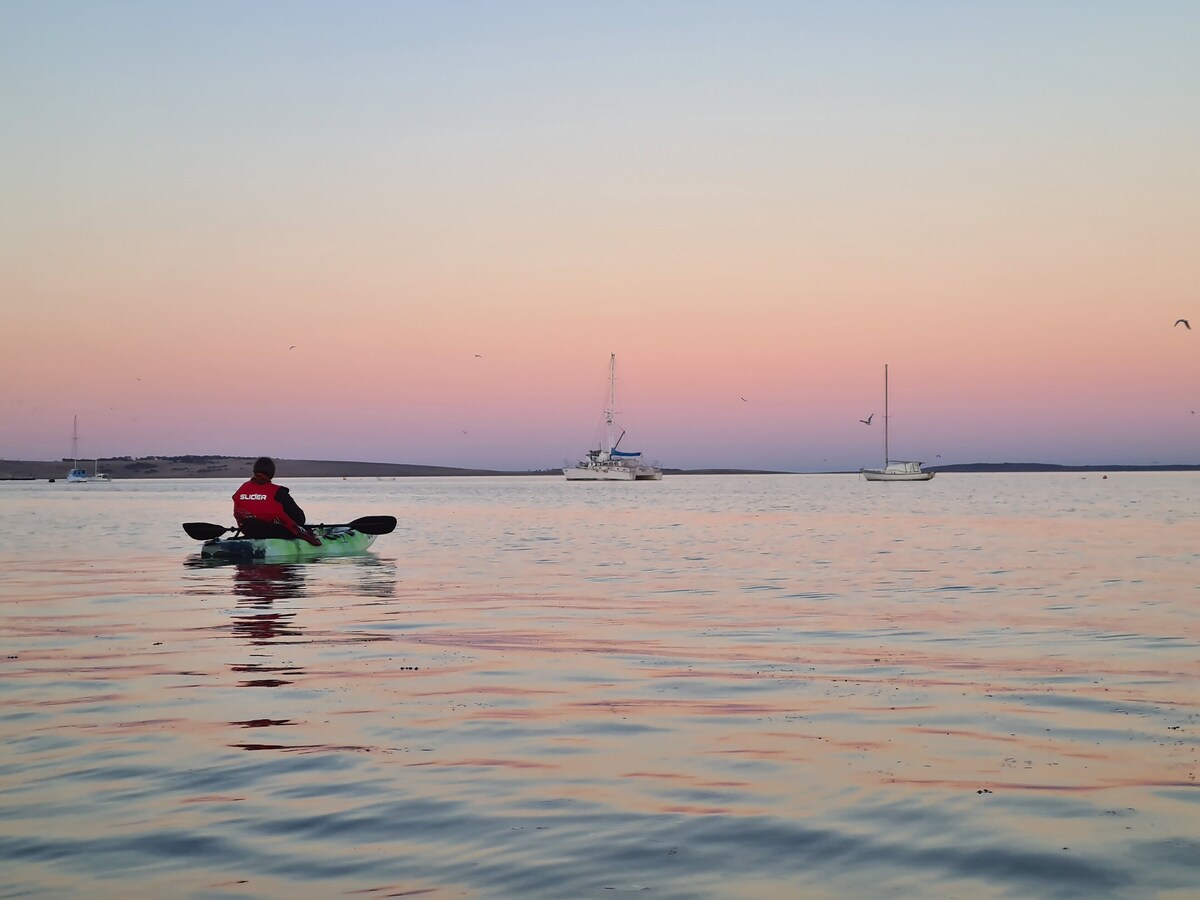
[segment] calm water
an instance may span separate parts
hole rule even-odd
[[[286,480],[313,522],[394,513],[402,523],[366,556],[296,565],[202,565],[181,521],[227,522],[233,481],[117,482],[106,486],[0,482],[0,897],[604,897],[631,892],[657,897],[1197,897],[1200,883],[1200,476],[1120,474],[942,475],[928,484],[871,485],[852,476],[673,477],[637,485],[568,484],[556,479]]]

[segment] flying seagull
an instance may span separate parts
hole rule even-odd
[[[1182,323],[1186,329],[1191,330],[1189,321],[1181,318],[1176,320],[1173,327],[1177,326]]]
[[[289,348],[289,350],[294,350],[296,347],[296,345],[291,345]]]
[[[740,398],[742,401],[743,402],[747,402],[746,398],[744,397],[740,397]]]
[[[475,358],[482,358],[481,354],[475,354]]]
[[[867,425],[871,425],[872,420],[874,414],[872,413],[865,419],[860,419],[859,421]]]

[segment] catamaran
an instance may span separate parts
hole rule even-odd
[[[932,479],[936,473],[923,471],[921,462],[911,461],[897,461],[889,459],[889,445],[888,368],[885,363],[885,405],[883,421],[884,425],[884,466],[878,469],[862,468],[861,473],[867,481],[926,481]]]
[[[605,430],[603,442],[597,449],[589,450],[585,459],[573,466],[564,467],[563,472],[568,481],[617,481],[662,480],[662,468],[642,462],[640,451],[621,451],[618,447],[625,434],[624,430],[613,440],[616,397],[615,353],[610,355],[609,399],[605,414]]]

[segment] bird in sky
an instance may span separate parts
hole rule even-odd
[[[743,402],[748,402],[745,397],[740,397],[740,398],[742,401]]]
[[[475,358],[482,358],[481,354],[475,354]]]
[[[1176,320],[1173,327],[1177,326],[1182,323],[1186,329],[1191,330],[1189,321],[1181,318]]]
[[[872,425],[873,413],[865,419],[859,419],[860,422],[866,425]]]
[[[294,350],[296,347],[296,345],[291,345],[289,348],[289,350]]]

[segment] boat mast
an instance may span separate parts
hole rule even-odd
[[[884,468],[886,469],[889,464],[889,452],[888,435],[889,421],[888,398],[888,367],[885,363],[885,400],[884,423],[885,453]]]
[[[606,442],[605,449],[606,453],[611,455],[613,448],[612,435],[612,431],[615,409],[615,394],[616,390],[615,377],[615,352],[610,355],[610,388],[608,405],[606,411],[606,427],[605,438]]]
[[[77,414],[73,418],[73,427],[72,450],[74,464],[73,468],[78,468],[78,462],[77,445],[78,441],[77,426]]]

